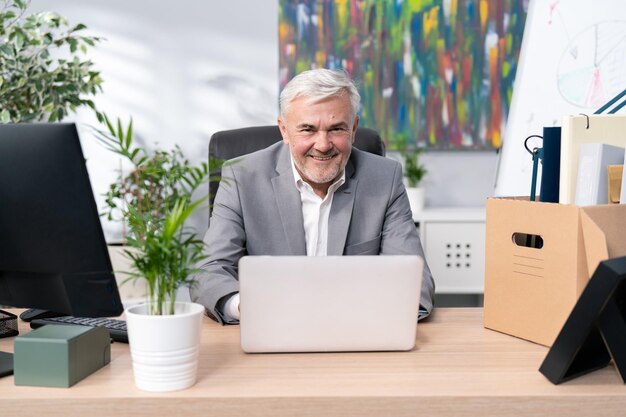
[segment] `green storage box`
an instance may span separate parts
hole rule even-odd
[[[71,325],[46,325],[27,334],[16,338],[14,344],[14,377],[15,385],[41,386],[52,387],[69,387],[81,380],[110,362],[110,337],[107,329],[94,327]]]

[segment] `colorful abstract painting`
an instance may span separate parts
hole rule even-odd
[[[399,149],[404,146],[415,145],[433,149],[499,149],[511,98],[523,32],[528,0],[280,0],[279,9],[280,84],[281,88],[295,75],[307,69],[323,67],[345,69],[357,83],[362,99],[360,126],[376,129],[386,141],[389,149]]]

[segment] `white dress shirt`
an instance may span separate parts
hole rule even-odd
[[[345,170],[342,174],[329,188],[326,196],[322,198],[316,194],[310,184],[309,184],[302,179],[292,160],[292,167],[294,175],[296,187],[300,193],[302,205],[307,256],[327,256],[328,227],[330,210],[335,192],[339,187],[345,183]]]

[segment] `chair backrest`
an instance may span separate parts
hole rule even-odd
[[[209,146],[209,164],[211,179],[209,183],[209,199],[211,208],[219,183],[219,179],[221,172],[221,166],[220,162],[257,151],[265,148],[283,139],[277,125],[269,125],[221,131],[214,133],[210,139]],[[354,146],[358,149],[385,157],[385,148],[382,140],[376,131],[366,128],[357,128]]]

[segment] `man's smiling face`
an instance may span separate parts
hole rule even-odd
[[[278,122],[284,142],[289,145],[294,163],[303,180],[310,184],[318,194],[325,195],[329,187],[342,173],[350,156],[359,117],[353,112],[349,98],[346,93],[321,100],[313,101],[307,97],[298,97],[291,102],[283,117],[279,117]]]

